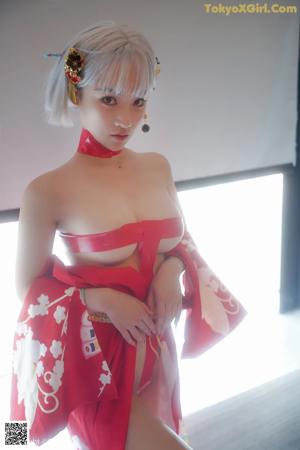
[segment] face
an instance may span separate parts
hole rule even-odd
[[[133,134],[135,130],[142,120],[146,109],[146,99],[142,97],[131,97],[127,95],[115,95],[114,90],[113,92],[100,90],[92,86],[87,86],[81,89],[79,102],[78,106],[82,127],[91,132],[94,137],[106,147],[112,150],[118,150],[123,148]],[[119,140],[113,136],[117,134],[129,134],[125,139]],[[107,88],[113,88],[112,85]]]

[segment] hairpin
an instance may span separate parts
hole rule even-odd
[[[43,56],[45,58],[52,57],[61,58],[63,54],[63,53],[44,53]]]
[[[81,80],[83,76],[84,57],[80,53],[76,47],[70,47],[64,59],[65,60],[64,67],[65,75],[68,82],[68,93],[69,97],[76,106],[79,103],[77,86]],[[50,57],[62,58],[63,53],[46,53],[43,55],[45,58]],[[155,56],[156,63],[155,72],[156,78],[160,73],[160,63],[157,56]]]

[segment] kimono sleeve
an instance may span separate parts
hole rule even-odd
[[[184,342],[182,350],[181,358],[189,358],[196,357],[216,344],[232,331],[243,319],[248,313],[244,307],[226,287],[217,276],[201,256],[193,239],[185,225],[183,237],[175,248],[166,253],[166,256],[175,256],[181,259],[184,264],[184,270],[182,278],[184,290],[182,301],[182,308],[187,310],[186,320],[184,327]]]
[[[100,396],[104,398],[116,398],[118,393],[111,377],[111,373],[94,332],[93,326],[88,319],[88,311],[85,303],[80,294],[80,289],[74,285],[64,283],[49,274],[37,278],[32,282],[23,303],[17,322],[13,344],[10,408],[10,420],[28,420],[29,434],[29,439],[39,446],[54,436],[66,426],[69,413],[83,402],[93,401]],[[75,276],[73,281],[77,283]]]

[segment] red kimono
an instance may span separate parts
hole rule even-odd
[[[162,238],[182,236],[178,245],[166,254],[180,257],[186,267],[183,276],[183,309],[187,310],[183,346],[181,358],[196,357],[225,337],[240,323],[247,313],[245,309],[220,281],[200,255],[190,234],[179,216],[163,219],[146,220],[126,224],[119,228],[104,233],[80,235],[60,233],[74,252],[99,251],[122,247],[134,242],[139,244],[140,270],[130,267],[65,266],[56,255],[51,256],[47,273],[35,279],[26,295],[17,323],[13,346],[13,361],[10,420],[28,420],[29,440],[41,445],[67,426],[75,448],[87,450],[125,450],[138,347],[144,345],[144,364],[137,392],[155,415],[180,435],[182,422],[178,365],[175,342],[171,326],[161,335],[146,336],[145,344],[130,345],[111,322],[100,322],[91,320],[85,303],[81,297],[80,287],[108,287],[131,294],[144,303],[153,275],[153,267],[159,243]]]

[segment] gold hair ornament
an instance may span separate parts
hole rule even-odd
[[[79,101],[78,96],[78,91],[77,87],[78,83],[82,80],[83,76],[83,71],[84,59],[76,47],[71,47],[68,52],[64,59],[65,59],[64,69],[68,84],[68,93],[69,97],[74,104],[77,105]],[[155,72],[156,78],[160,73],[160,63],[157,57],[155,56],[156,63]],[[61,54],[47,54],[47,56],[58,56]]]
[[[68,52],[64,59],[65,61],[64,68],[65,74],[68,84],[68,93],[69,97],[74,104],[77,105],[79,101],[78,96],[78,91],[77,87],[78,83],[82,80],[83,74],[83,70],[84,58],[75,47],[71,47]]]

